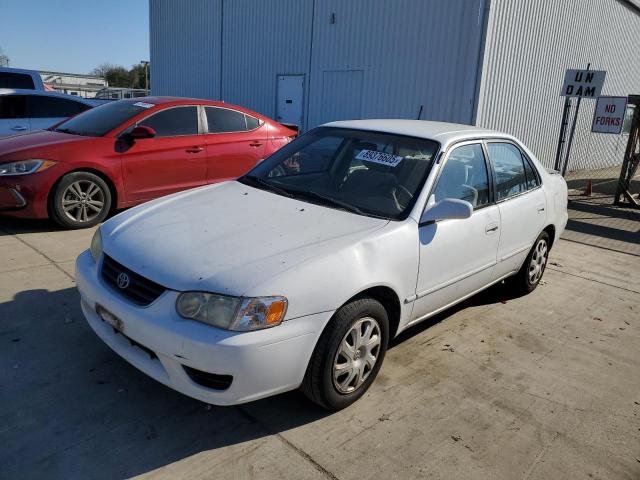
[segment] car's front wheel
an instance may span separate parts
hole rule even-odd
[[[105,181],[97,175],[87,172],[75,172],[66,175],[58,182],[52,195],[50,209],[54,220],[64,228],[75,229],[92,227],[105,219],[111,207],[111,193]]]
[[[329,410],[338,410],[346,407],[361,397],[371,385],[378,373],[386,352],[389,335],[389,325],[387,312],[381,303],[371,298],[359,298],[343,306],[337,311],[321,336],[313,353],[301,388],[306,396],[316,403]]]

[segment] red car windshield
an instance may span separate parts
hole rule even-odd
[[[137,99],[135,100],[123,100],[105,104],[86,111],[65,121],[57,126],[54,130],[58,132],[76,135],[99,137],[116,128],[124,122],[143,111],[153,106],[152,104]]]

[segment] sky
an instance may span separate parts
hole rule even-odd
[[[76,73],[87,73],[100,64],[109,63],[123,66],[127,68],[149,58],[148,0],[0,0],[0,48],[3,54],[9,57],[9,67]]]

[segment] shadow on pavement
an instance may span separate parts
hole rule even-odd
[[[202,452],[229,446],[242,450],[245,442],[275,434],[319,420],[330,414],[310,403],[301,393],[294,392],[236,407],[209,407],[159,384],[128,364],[99,340],[86,323],[79,307],[79,296],[74,287],[57,291],[31,290],[18,293],[13,300],[0,304],[0,446],[0,478],[122,478],[144,473]],[[435,317],[403,333],[391,345],[396,346],[463,308],[512,299],[507,290],[498,285]],[[230,458],[239,453],[234,451],[228,454]]]
[[[31,233],[52,232],[64,230],[54,222],[48,219],[42,220],[13,218],[0,215],[0,236]]]

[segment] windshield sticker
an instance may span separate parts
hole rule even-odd
[[[401,162],[404,157],[382,152],[363,149],[355,158],[359,160],[386,165],[391,167],[395,167]]]
[[[154,104],[142,102],[137,102],[132,105],[144,108],[150,108],[155,106]]]

